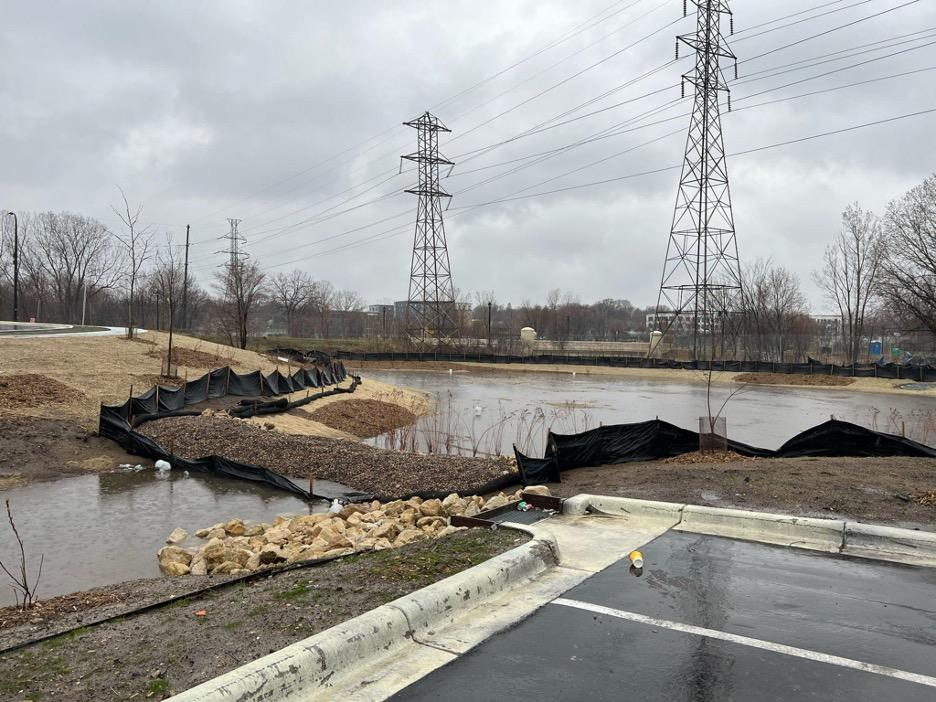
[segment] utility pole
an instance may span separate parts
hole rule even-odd
[[[453,162],[439,155],[438,133],[451,131],[438,118],[427,111],[419,117],[403,124],[417,129],[418,151],[400,158],[417,163],[418,186],[404,191],[418,196],[417,217],[413,248],[405,321],[407,337],[421,349],[448,345],[458,336],[458,327],[455,320],[455,307],[454,290],[443,222],[441,200],[452,196],[440,187],[439,165],[455,166]]]
[[[737,59],[725,42],[721,27],[721,16],[726,13],[730,19],[730,33],[733,34],[733,19],[728,0],[690,0],[697,8],[697,27],[694,33],[676,37],[676,59],[682,43],[695,50],[696,57],[694,70],[682,76],[682,90],[687,82],[695,87],[694,103],[656,310],[657,321],[665,305],[674,313],[663,331],[665,335],[681,315],[692,314],[693,359],[705,356],[707,334],[711,336],[712,357],[715,351],[715,314],[727,309],[730,299],[741,290],[740,265],[731,205],[729,183],[720,114],[719,98],[721,93],[727,93],[727,107],[730,112],[730,93],[720,65],[721,58],[734,61],[737,78]]]
[[[87,283],[85,283],[83,287],[82,309],[81,316],[81,326],[85,326],[87,295]]]
[[[491,348],[492,320],[492,302],[489,300],[487,304],[488,308],[488,325],[487,344],[489,350]]]
[[[18,322],[19,304],[19,253],[18,230],[18,220],[17,215],[11,211],[6,214],[13,217],[14,225],[13,270],[14,268],[13,283],[13,322]]]
[[[189,247],[190,225],[186,225],[186,236],[185,243],[184,264],[182,302],[182,307],[181,320],[183,329],[188,329],[188,309],[187,305],[188,289],[188,275]]]

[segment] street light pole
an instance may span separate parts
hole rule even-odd
[[[14,271],[13,280],[13,321],[17,323],[18,319],[19,267],[18,234],[18,220],[16,214],[11,211],[6,214],[13,217],[14,223],[14,237],[13,260],[13,267]]]

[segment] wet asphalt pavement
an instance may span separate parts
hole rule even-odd
[[[890,702],[936,699],[936,569],[898,565],[715,537],[669,532],[644,546],[645,566],[638,577],[626,561],[616,563],[567,592],[529,618],[398,693],[397,700],[475,700],[489,696],[519,700],[615,700],[633,698],[652,700],[886,700]]]

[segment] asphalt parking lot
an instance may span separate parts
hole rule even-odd
[[[646,564],[638,574],[625,559],[616,563],[568,591],[513,628],[491,638],[468,653],[397,693],[396,700],[475,700],[490,696],[520,700],[616,700],[631,697],[655,700],[936,700],[936,570],[700,535],[669,532],[642,547]]]

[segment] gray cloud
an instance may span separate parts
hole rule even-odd
[[[200,276],[211,276],[226,216],[240,217],[251,253],[267,267],[300,266],[375,300],[405,296],[415,198],[400,194],[334,217],[330,215],[409,185],[411,174],[379,183],[397,171],[399,154],[415,150],[415,133],[399,124],[431,106],[454,131],[442,138],[442,151],[460,163],[444,185],[456,196],[446,223],[456,284],[462,290],[494,289],[503,300],[541,299],[551,287],[574,291],[583,301],[622,296],[642,305],[655,301],[678,175],[673,171],[466,211],[459,207],[661,168],[680,163],[688,118],[682,117],[571,149],[486,184],[471,187],[525,162],[466,172],[570,144],[678,98],[677,87],[471,157],[479,149],[514,136],[671,60],[674,34],[692,31],[692,18],[662,28],[679,17],[679,3],[628,0],[609,12],[632,6],[456,99],[449,98],[533,53],[612,3],[605,1],[424,2],[278,3],[219,1],[211,3],[14,3],[7,7],[0,29],[5,49],[0,69],[0,137],[2,202],[17,209],[71,209],[110,220],[118,182],[144,208],[147,219],[176,233],[193,224],[193,264]],[[936,32],[920,33],[900,45],[770,78],[756,72],[936,26],[936,8],[924,1],[762,58],[751,58],[781,45],[902,3],[898,0],[879,0],[745,40],[745,28],[816,5],[812,0],[735,0],[736,52],[744,60],[733,96],[737,110],[724,118],[726,148],[730,153],[932,107],[933,71],[749,109],[745,105],[936,65]],[[738,157],[729,162],[739,244],[744,259],[767,255],[798,273],[817,311],[825,307],[809,278],[844,206],[854,200],[877,210],[934,170],[933,115]],[[685,59],[568,116],[575,116],[676,84],[691,62]],[[903,49],[912,51],[745,100],[748,95]],[[538,97],[532,96],[653,32],[657,34]],[[676,134],[590,167],[586,164],[678,130]],[[655,119],[683,115],[690,107],[689,98]],[[336,250],[394,227],[400,228],[351,248]],[[407,210],[413,214],[344,234]],[[848,7],[842,1],[819,12]],[[318,223],[297,224],[318,214]]]

